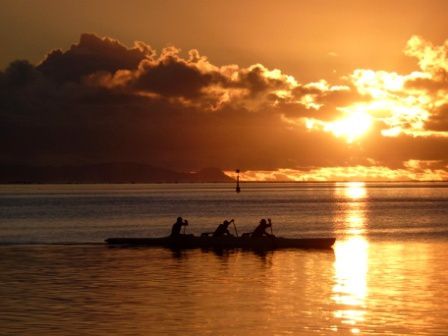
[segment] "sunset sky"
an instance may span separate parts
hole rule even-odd
[[[367,1],[127,1],[38,1],[2,0],[0,20],[0,165],[70,165],[113,162],[135,162],[182,171],[192,171],[207,167],[218,167],[229,172],[240,167],[244,180],[448,180],[448,1],[425,0]]]

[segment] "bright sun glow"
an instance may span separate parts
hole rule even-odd
[[[349,182],[344,184],[345,188],[344,187],[345,195],[345,196],[349,198],[350,199],[359,199],[365,197],[367,193],[366,189],[365,184],[364,182]]]
[[[330,123],[326,125],[325,130],[331,132],[338,137],[344,137],[350,143],[362,136],[368,131],[372,124],[372,118],[367,112],[361,111],[354,111],[349,114],[343,119]]]

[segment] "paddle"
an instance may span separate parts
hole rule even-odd
[[[183,225],[183,233],[185,236],[186,232],[186,226],[188,225],[188,221],[186,219],[184,222],[185,225]]]
[[[233,222],[235,233],[236,233],[236,237],[238,237],[238,233],[234,219],[232,219],[231,222]]]
[[[274,236],[273,232],[272,223],[270,218],[268,218],[268,223],[269,221],[270,227],[271,235]]]

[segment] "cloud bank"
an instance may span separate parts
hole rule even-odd
[[[277,180],[373,179],[447,179],[448,149],[448,42],[438,47],[418,36],[411,37],[404,50],[405,54],[418,60],[418,69],[408,74],[360,69],[342,77],[339,83],[331,84],[324,79],[311,83],[304,83],[278,69],[269,69],[259,63],[244,67],[237,65],[216,65],[194,49],[184,53],[172,45],[158,52],[144,42],[137,42],[130,48],[111,38],[102,38],[92,34],[83,34],[78,42],[66,50],[51,50],[40,63],[35,65],[25,61],[15,61],[0,73],[0,163],[52,165],[112,162],[135,162],[181,170],[196,170],[213,165],[230,171],[237,167],[247,172],[246,178]]]

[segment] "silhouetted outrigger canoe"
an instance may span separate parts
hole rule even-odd
[[[285,248],[290,249],[331,249],[335,242],[336,238],[292,238],[270,237],[259,237],[255,238],[249,237],[200,237],[188,236],[174,237],[150,238],[109,238],[104,241],[108,244],[115,246],[123,246],[130,247],[135,246],[158,247],[163,247],[175,249],[189,249],[193,248],[216,249],[231,249],[235,248],[259,250],[266,250],[281,249]]]

